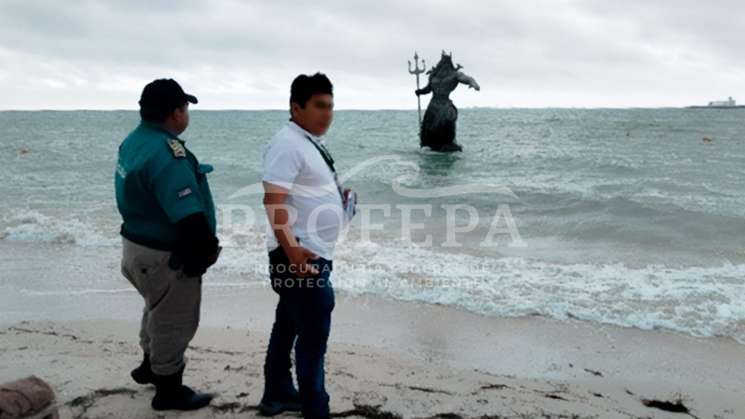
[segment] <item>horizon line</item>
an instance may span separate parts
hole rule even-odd
[[[459,110],[470,109],[507,110],[569,110],[573,109],[578,110],[594,110],[611,109],[620,110],[643,109],[688,109],[693,108],[706,109],[706,106],[687,105],[685,106],[596,106],[592,107],[582,106],[477,106],[467,106],[458,108]],[[140,109],[130,108],[110,108],[106,109],[100,108],[28,108],[26,109],[0,109],[0,112],[138,112]],[[272,112],[278,111],[289,112],[289,109],[281,108],[210,108],[206,109],[190,109],[190,112]],[[417,111],[417,108],[339,108],[334,110],[335,112],[344,111]]]

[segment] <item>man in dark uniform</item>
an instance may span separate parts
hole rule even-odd
[[[185,365],[184,352],[197,330],[200,312],[202,275],[217,259],[220,250],[216,235],[215,210],[206,176],[212,169],[210,165],[200,164],[178,136],[187,128],[189,121],[188,103],[197,104],[197,98],[185,93],[175,80],[159,78],[145,86],[139,103],[142,122],[120,145],[115,176],[117,206],[123,219],[121,230],[123,245],[122,272],[145,300],[140,333],[140,345],[145,353],[142,364],[131,373],[133,379],[140,384],[154,384],[157,390],[151,406],[156,410],[194,410],[209,405],[213,395],[197,393],[181,383]]]

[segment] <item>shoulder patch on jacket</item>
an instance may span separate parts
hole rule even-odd
[[[176,139],[169,139],[168,144],[171,150],[174,157],[177,158],[185,158],[186,156],[186,152],[181,142]]]

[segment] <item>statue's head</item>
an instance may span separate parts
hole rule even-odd
[[[453,64],[452,57],[452,51],[449,55],[443,49],[441,56],[441,58],[437,65],[430,70],[427,74],[437,74],[443,72],[447,72],[456,71],[463,67],[458,64],[457,67]]]
[[[444,67],[454,68],[452,58],[452,51],[449,55],[443,50],[441,55],[441,59],[438,65],[442,65]]]

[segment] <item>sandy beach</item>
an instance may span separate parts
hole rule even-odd
[[[745,346],[727,338],[696,338],[668,331],[647,331],[575,321],[560,321],[540,317],[502,318],[483,316],[443,306],[389,300],[367,295],[338,295],[327,363],[327,378],[333,417],[404,418],[448,417],[541,418],[745,418],[742,390],[745,386]],[[194,413],[156,413],[148,406],[155,389],[133,383],[128,373],[141,359],[137,344],[138,310],[131,312],[131,320],[107,318],[105,308],[91,320],[23,321],[3,324],[0,330],[0,376],[4,382],[34,373],[55,386],[63,418],[246,418],[255,416],[263,385],[262,367],[276,296],[269,288],[258,286],[238,295],[206,293],[203,309],[206,319],[187,353],[189,361],[186,376],[187,383],[219,395],[210,407]],[[229,311],[234,321],[218,327],[209,314],[218,310]],[[673,413],[654,407],[678,401],[691,413]],[[134,293],[123,295],[136,308],[140,303]],[[210,281],[219,281],[224,274],[211,274]]]

